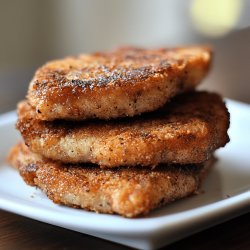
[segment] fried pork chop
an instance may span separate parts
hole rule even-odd
[[[71,57],[50,62],[39,68],[29,86],[28,97],[29,103],[33,106],[38,114],[39,119],[48,120],[61,119],[80,120],[92,118],[99,118],[106,119],[129,116],[131,117],[137,114],[155,110],[162,106],[172,97],[178,93],[195,88],[207,73],[210,66],[211,58],[211,53],[210,49],[202,47],[193,47],[166,49],[156,49],[152,50],[129,47],[127,48],[121,48],[108,53],[104,53],[84,54],[77,57]]]
[[[22,102],[18,105],[18,111],[19,119],[17,123],[17,127],[20,131],[26,143],[32,151],[54,160],[69,163],[88,162],[95,163],[103,167],[132,166],[140,165],[143,166],[155,166],[161,163],[177,163],[181,164],[196,163],[201,163],[208,159],[216,149],[225,145],[229,140],[227,133],[229,125],[229,114],[220,96],[216,94],[204,92],[193,92],[183,94],[175,98],[161,109],[155,112],[138,117],[113,120],[108,122],[97,120],[78,122],[56,120],[52,122],[39,120],[35,111],[26,101]]]
[[[190,165],[185,167],[171,166],[158,167],[153,170],[149,169],[135,168],[123,168],[103,170],[98,167],[86,165],[65,165],[46,160],[42,160],[39,156],[32,154],[24,144],[19,144],[12,149],[9,156],[10,163],[18,169],[25,182],[30,185],[36,186],[46,193],[48,197],[56,203],[64,204],[68,206],[77,207],[102,213],[116,213],[126,217],[134,217],[147,213],[151,210],[178,199],[191,195],[197,191],[207,171],[211,165],[212,159],[206,162],[197,166]]]

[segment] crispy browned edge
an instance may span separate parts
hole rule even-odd
[[[41,154],[45,157],[63,162],[90,162],[98,164],[104,167],[131,166],[139,165],[146,166],[155,166],[160,163],[175,163],[186,164],[203,162],[209,158],[214,150],[225,145],[229,140],[227,132],[229,125],[229,114],[225,105],[221,97],[217,94],[204,92],[193,92],[180,95],[162,109],[156,112],[138,117],[109,121],[69,122],[59,121],[49,122],[38,120],[34,111],[26,102],[19,104],[18,111],[19,119],[17,123],[17,127],[20,131],[26,143],[33,152]]]
[[[180,92],[192,89],[199,84],[201,80],[205,77],[210,67],[212,55],[211,49],[207,47],[195,46],[197,47],[189,47],[166,49],[141,49],[132,47],[119,49],[108,53],[99,53],[66,58],[61,60],[53,61],[46,64],[37,71],[30,84],[27,97],[31,105],[35,108],[38,113],[39,119],[48,120],[60,119],[79,120],[93,118],[107,119],[128,116],[132,117],[137,114],[155,110],[162,106],[174,96]],[[81,72],[81,79],[77,75],[71,80],[67,79],[66,75],[75,71]]]
[[[16,167],[26,183],[30,185],[36,186],[46,193],[48,197],[56,203],[74,207],[80,207],[84,209],[102,213],[115,213],[127,217],[134,217],[147,214],[150,211],[165,204],[173,201],[193,194],[198,190],[203,179],[215,159],[212,158],[204,164],[196,165],[187,165],[185,168],[176,166],[158,167],[153,170],[138,168],[120,168],[109,170],[103,170],[97,167],[89,165],[64,165],[45,160],[42,160],[40,156],[32,154],[24,144],[20,143],[12,148],[9,154],[8,160],[12,166]]]

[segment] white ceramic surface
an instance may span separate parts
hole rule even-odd
[[[37,189],[26,185],[16,171],[10,167],[5,161],[6,155],[10,147],[20,140],[20,136],[14,128],[16,117],[15,113],[11,112],[0,116],[0,208],[21,215],[44,222],[95,236],[126,245],[141,249],[154,249],[182,238],[231,218],[246,212],[250,210],[250,106],[245,104],[230,100],[227,100],[227,105],[231,114],[231,123],[230,132],[231,142],[224,148],[219,150],[216,154],[219,159],[203,185],[201,194],[184,199],[154,211],[147,218],[126,219],[116,215],[97,214],[53,204],[44,194]]]

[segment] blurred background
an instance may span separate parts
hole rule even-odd
[[[103,50],[108,50],[121,45],[134,45],[146,47],[171,46],[177,46],[189,44],[211,44],[215,51],[215,58],[212,70],[200,88],[217,91],[228,97],[250,103],[250,27],[250,1],[244,0],[128,0],[41,0],[0,0],[0,113],[14,109],[17,101],[24,98],[30,80],[36,68],[40,66],[49,60],[79,53]]]

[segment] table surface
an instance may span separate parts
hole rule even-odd
[[[3,250],[19,250],[26,249],[24,250],[43,249],[41,250],[58,249],[68,250],[77,249],[107,249],[111,250],[118,249],[130,249],[126,247],[90,236],[43,223],[4,211],[0,211],[0,249]],[[205,250],[218,249],[232,249],[236,250],[243,249],[250,249],[250,213],[249,213],[191,236],[163,248],[162,249],[172,250],[179,249],[201,249]]]

